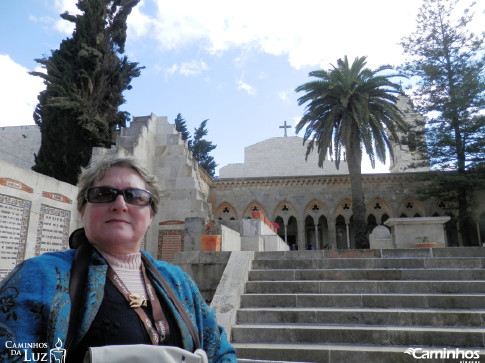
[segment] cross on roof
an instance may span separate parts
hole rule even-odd
[[[293,126],[287,125],[287,123],[288,122],[284,121],[284,125],[283,126],[279,126],[279,128],[283,128],[284,130],[284,137],[287,137],[287,129],[292,127]]]

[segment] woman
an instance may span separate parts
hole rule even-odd
[[[210,362],[236,362],[235,351],[228,342],[224,330],[217,325],[214,312],[205,303],[192,279],[177,267],[161,261],[157,261],[140,249],[145,233],[149,227],[158,208],[159,196],[157,180],[133,159],[114,157],[93,163],[83,170],[79,179],[78,208],[85,228],[75,231],[70,238],[70,246],[76,248],[64,252],[48,253],[25,261],[17,266],[3,281],[0,290],[0,337],[1,361],[39,361],[53,349],[59,351],[67,347],[67,362],[81,362],[89,347],[134,344],[176,346],[192,352],[199,347],[205,351]]]

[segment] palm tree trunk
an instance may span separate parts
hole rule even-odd
[[[361,169],[362,151],[360,147],[360,142],[353,141],[353,145],[357,147],[352,147],[347,150],[347,160],[351,186],[353,222],[353,235],[355,243],[355,247],[360,249],[369,248],[369,242],[366,233],[367,229],[367,225],[365,217],[366,210],[363,191]]]

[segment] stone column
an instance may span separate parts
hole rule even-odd
[[[297,240],[298,250],[305,250],[306,239],[305,232],[305,227],[304,220],[299,219],[297,222]]]
[[[286,244],[288,244],[287,235],[287,222],[284,222],[284,240]]]
[[[335,228],[335,220],[330,220],[327,222],[328,228],[328,243],[330,248],[333,249],[337,249],[336,243]]]
[[[320,248],[319,238],[318,227],[318,223],[316,223],[314,224],[315,230],[315,238],[316,246],[316,250],[319,250]]]
[[[346,236],[347,248],[349,249],[351,248],[350,237],[350,232],[349,223],[346,223]]]

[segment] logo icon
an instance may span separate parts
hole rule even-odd
[[[66,349],[62,348],[62,342],[58,337],[58,340],[55,345],[55,348],[51,349],[49,357],[50,357],[50,362],[53,363],[65,363]]]
[[[412,356],[414,356],[416,349],[412,348],[409,348],[405,350],[404,353],[408,354]]]

